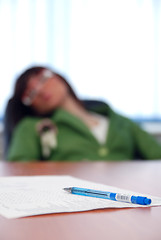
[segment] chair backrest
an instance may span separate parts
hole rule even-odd
[[[8,148],[9,147],[12,135],[12,134],[14,127],[12,116],[14,115],[13,111],[11,107],[11,98],[8,102],[5,112],[4,117],[4,156],[6,156]]]

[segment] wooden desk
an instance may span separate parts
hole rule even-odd
[[[152,207],[150,208],[118,209],[112,209],[98,210],[76,213],[64,213],[30,217],[11,220],[6,219],[0,216],[0,240],[48,240],[52,239],[59,240],[69,240],[98,239],[102,240],[106,239],[133,240],[161,240],[161,207]],[[147,193],[156,196],[161,197],[161,161],[146,161],[138,162],[124,162],[118,163],[106,162],[101,162],[63,163],[0,163],[0,176],[27,175],[70,175],[84,179],[131,190],[138,192]]]

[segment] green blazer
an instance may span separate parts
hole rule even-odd
[[[112,161],[117,160],[148,159],[161,159],[161,145],[150,135],[139,127],[138,125],[127,118],[115,113],[107,104],[103,104],[88,110],[101,114],[109,118],[109,128],[105,144],[100,144],[92,134],[86,125],[81,120],[69,113],[61,109],[55,110],[50,119],[57,129],[55,133],[55,137],[57,144],[51,148],[48,156],[44,158],[42,151],[42,147],[40,139],[40,135],[37,130],[37,125],[43,119],[32,117],[26,117],[15,127],[7,158],[10,161],[33,161],[38,160],[61,161],[78,161],[89,160],[93,161],[98,160],[108,160]]]

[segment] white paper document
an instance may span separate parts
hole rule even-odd
[[[33,176],[11,177],[0,177],[0,215],[1,215],[7,218],[15,218],[22,217],[52,213],[69,212],[88,211],[86,210],[109,208],[118,208],[141,207],[147,207],[141,205],[121,202],[98,198],[92,197],[81,196],[69,193],[63,190],[63,188],[70,187],[77,187],[88,188],[98,190],[108,191],[117,193],[121,193],[133,195],[140,195],[148,197],[152,199],[152,202],[150,206],[161,206],[161,198],[155,197],[145,194],[137,193],[105,185],[87,181],[76,178],[69,176]]]

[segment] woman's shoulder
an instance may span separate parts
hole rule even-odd
[[[26,130],[24,131],[27,131],[34,130],[36,125],[40,120],[40,118],[34,117],[26,117],[21,120],[20,121],[15,128],[15,131],[20,131],[24,129]]]

